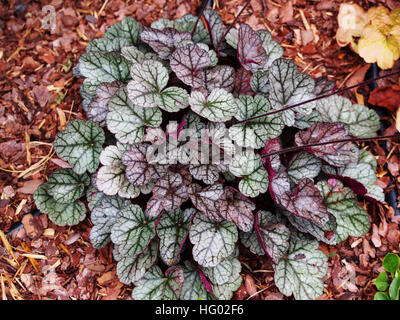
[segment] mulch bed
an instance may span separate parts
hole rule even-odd
[[[107,27],[127,16],[131,16],[146,26],[160,18],[177,18],[188,13],[195,14],[202,1],[136,1],[106,0],[101,2],[61,0],[45,1],[11,1],[0,3],[0,231],[0,290],[2,299],[130,299],[131,286],[122,285],[116,277],[111,244],[100,250],[92,249],[89,239],[91,224],[89,217],[82,223],[73,227],[59,227],[48,221],[46,215],[34,216],[35,208],[32,195],[39,184],[46,180],[53,170],[68,165],[55,155],[52,145],[56,133],[64,129],[69,120],[79,118],[84,119],[79,91],[82,80],[73,77],[72,70],[89,41],[102,35]],[[285,57],[293,59],[300,69],[315,78],[323,76],[336,82],[338,88],[362,81],[368,68],[363,60],[348,48],[340,48],[336,43],[335,37],[337,26],[336,18],[341,1],[269,0],[252,0],[239,19],[257,29],[268,29],[285,49]],[[369,233],[360,238],[352,238],[337,246],[321,245],[321,249],[329,256],[329,271],[326,277],[324,295],[319,299],[371,299],[376,291],[372,281],[382,271],[381,260],[388,251],[398,252],[400,243],[399,218],[391,207],[369,202],[362,203],[370,214],[372,227]],[[234,299],[286,299],[274,286],[272,266],[266,258],[256,256],[244,249],[240,253],[244,283],[235,294]],[[377,142],[366,143],[362,146],[377,156],[379,184],[387,191],[391,188],[400,189],[399,143],[387,140],[388,157]],[[232,22],[246,0],[214,1],[215,8],[222,16],[227,25]],[[48,4],[56,9],[56,28],[52,31],[41,28],[46,13],[41,9]],[[353,101],[364,104],[368,101],[368,88],[360,88],[347,93]],[[400,6],[398,1],[355,1],[365,9],[382,3],[391,8]],[[395,133],[393,115],[384,118],[391,124],[384,134]],[[24,226],[5,236],[12,225],[21,221]]]

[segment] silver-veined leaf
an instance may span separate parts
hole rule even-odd
[[[348,188],[343,186],[341,182],[335,179],[330,179],[327,181],[321,181],[316,184],[324,199],[324,203],[328,209],[328,210],[336,219],[337,226],[335,234],[336,232],[337,241],[341,242],[345,240],[350,236],[359,237],[363,236],[370,229],[370,223],[368,214],[358,203],[356,195]]]
[[[272,108],[277,110],[309,100],[315,97],[313,93],[314,85],[314,81],[309,75],[299,72],[297,67],[293,61],[284,59],[276,59],[272,64],[269,70],[269,99]],[[315,102],[310,102],[308,103],[299,105],[299,106],[282,112],[282,116],[284,123],[288,126],[293,126],[295,122],[296,113],[300,115],[307,115],[311,113],[315,106]]]
[[[339,142],[335,142],[335,141],[349,138],[347,127],[344,125],[337,123],[326,123],[316,122],[311,127],[306,130],[296,133],[295,138],[295,143],[299,146],[305,146],[310,144],[332,142],[328,144],[317,146],[311,146],[310,149],[313,154],[327,162],[331,165],[339,167],[345,167],[352,163],[357,163],[359,153],[358,149],[351,141]]]
[[[327,261],[327,257],[322,251],[318,250],[318,241],[313,240],[309,240],[303,237],[297,236],[291,237],[289,253],[278,262],[278,264],[273,266],[275,273],[274,277],[276,285],[282,294],[289,296],[293,295],[296,300],[313,300],[320,296],[323,292],[324,284],[322,279],[327,272],[328,266]]]
[[[217,122],[230,120],[236,113],[238,108],[235,100],[232,94],[223,89],[215,89],[206,97],[201,91],[192,91],[192,92],[189,98],[189,103],[192,110],[201,116],[206,118],[211,121],[215,121]]]
[[[151,127],[158,127],[162,121],[162,112],[157,108],[143,108],[133,104],[128,97],[126,86],[117,91],[108,104],[109,112],[106,117],[107,127],[121,143],[137,143],[142,141],[144,134],[144,129],[146,126]]]
[[[43,213],[47,214],[50,220],[54,223],[60,226],[70,225],[69,226],[75,225],[84,220],[86,216],[86,210],[85,206],[82,202],[78,200],[73,202],[64,204],[59,202],[55,201],[53,197],[49,194],[47,189],[48,187],[46,183],[42,183],[36,190],[33,195],[37,208]]]
[[[125,284],[130,284],[139,280],[144,276],[148,269],[152,267],[156,263],[158,256],[158,241],[152,241],[148,247],[144,251],[138,255],[134,256],[124,256],[119,259],[117,264],[116,271],[119,281]]]
[[[323,122],[341,122],[347,124],[349,128],[349,134],[361,138],[372,137],[376,136],[376,132],[380,129],[380,119],[377,113],[373,110],[365,106],[357,104],[353,104],[350,100],[345,97],[336,95],[331,95],[333,96],[318,100],[316,104],[316,109],[321,116]]]
[[[122,209],[119,213],[117,219],[111,229],[111,238],[112,242],[119,246],[119,251],[121,255],[134,256],[142,252],[148,245],[155,235],[155,220],[146,216],[138,205],[131,204]]]
[[[261,193],[265,193],[268,189],[268,184],[269,184],[267,171],[264,168],[259,155],[255,153],[251,150],[245,150],[242,154],[238,154],[233,158],[231,163],[229,167],[230,172],[237,177],[243,177],[239,184],[239,189],[245,196],[252,197],[256,197]]]
[[[188,234],[192,216],[197,211],[194,209],[187,209],[183,211],[179,208],[175,209],[175,210],[164,212],[157,225],[156,231],[158,236],[160,239],[160,256],[164,263],[168,265],[173,265],[179,262],[180,258],[180,252]]]
[[[87,174],[80,175],[76,174],[73,170],[69,169],[58,169],[52,173],[49,179],[48,184],[48,191],[51,196],[58,202],[63,203],[69,203],[74,201],[80,198],[83,194],[84,188],[90,184],[90,180]]]
[[[299,152],[292,158],[289,164],[288,169],[288,175],[290,179],[293,183],[298,183],[299,180],[303,178],[315,178],[319,174],[322,165],[320,159],[309,153],[305,152]]]
[[[193,245],[193,257],[202,267],[214,267],[219,264],[222,260],[230,255],[234,251],[236,242],[238,238],[238,233],[235,224],[227,221],[217,222],[211,220],[204,215],[197,214],[194,218],[192,226],[189,232],[189,238]]]
[[[190,262],[186,261],[183,269],[184,275],[184,282],[182,288],[180,299],[183,300],[207,300],[208,295],[206,290],[200,277],[199,272]]]
[[[189,96],[185,89],[177,87],[171,87],[165,88],[168,82],[169,77],[167,68],[164,67],[161,62],[150,60],[146,60],[141,63],[134,63],[131,68],[131,73],[132,79],[127,86],[128,97],[134,105],[146,108],[158,107],[169,112],[176,112],[188,106],[188,98]]]
[[[199,184],[192,183],[188,189],[188,193],[192,203],[194,207],[209,218],[216,221],[222,221],[222,218],[220,214],[220,200],[223,193],[224,192],[222,184],[216,184],[202,188]]]
[[[105,138],[103,130],[98,125],[91,121],[86,122],[80,119],[76,119],[69,122],[65,130],[57,134],[54,143],[54,148],[58,156],[69,163],[77,174],[83,174],[86,170],[93,174],[99,166],[99,157]]]
[[[114,24],[105,31],[105,37],[112,40],[115,39],[126,39],[129,45],[136,45],[140,38],[140,34],[142,30],[142,25],[138,22],[136,22],[133,18],[129,17],[125,17],[122,21]]]
[[[262,117],[252,120],[246,121],[247,119],[267,113],[270,109],[268,99],[259,95],[252,97],[248,95],[240,95],[236,102],[238,106],[238,111],[235,116],[236,119],[243,122],[229,127],[229,133],[232,139],[240,146],[245,147],[249,147],[257,149],[263,147],[268,139],[274,138],[280,135],[284,126],[282,119],[280,114],[276,114]]]
[[[224,192],[221,197],[220,208],[220,215],[228,221],[235,223],[237,227],[241,230],[246,232],[250,231],[253,227],[254,223],[254,215],[252,211],[255,209],[255,204],[248,199],[235,189],[231,187],[225,187]]]
[[[174,266],[167,269],[164,275],[158,266],[154,266],[146,272],[143,278],[134,283],[135,287],[132,291],[132,298],[135,300],[178,300],[180,296],[183,282],[184,282],[184,276],[182,268],[179,266]]]
[[[129,200],[124,200],[117,196],[111,197],[107,196],[102,199],[100,203],[92,209],[91,214],[91,219],[93,226],[90,232],[90,240],[93,247],[97,249],[103,248],[110,240],[111,228],[115,224],[119,211],[130,204]]]

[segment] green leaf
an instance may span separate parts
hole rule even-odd
[[[322,251],[318,250],[318,242],[314,240],[309,240],[296,236],[292,236],[290,244],[289,252],[286,257],[282,258],[277,265],[273,265],[275,272],[275,284],[282,293],[287,296],[294,295],[295,300],[312,300],[322,295],[324,286],[322,279],[327,272],[328,267],[326,255]]]
[[[232,116],[236,114],[237,110],[237,105],[234,98],[232,94],[223,89],[214,89],[206,98],[203,93],[199,91],[192,91],[192,92],[189,98],[189,103],[192,110],[201,116],[206,118],[211,121],[215,121],[217,122],[230,120]]]
[[[69,169],[59,169],[52,173],[49,179],[48,184],[48,192],[54,199],[56,201],[60,203],[69,203],[74,201],[80,198],[84,192],[84,188],[90,184],[90,180],[87,174],[80,175],[76,174],[73,170]]]
[[[118,54],[110,52],[109,53],[97,51],[91,52],[82,54],[79,59],[79,69],[82,75],[87,78],[94,83],[99,84],[99,83],[119,81],[123,82],[127,82],[130,77],[129,70],[131,63],[122,56]]]
[[[184,279],[183,271],[181,267],[174,266],[169,268],[164,275],[158,266],[154,266],[146,272],[143,278],[134,283],[135,287],[132,291],[132,298],[135,300],[178,300],[180,296]]]
[[[119,246],[119,251],[121,255],[134,256],[142,252],[147,247],[151,240],[155,235],[155,220],[150,218],[146,217],[141,208],[137,205],[132,204],[124,208],[120,211],[117,219],[111,230],[111,238],[112,242]]]
[[[388,287],[389,286],[388,281],[388,277],[386,272],[381,272],[377,278],[374,281],[375,287],[376,285],[377,290],[381,291],[385,291]]]
[[[54,143],[54,148],[58,156],[69,163],[77,174],[83,174],[86,170],[93,174],[99,166],[99,157],[105,138],[103,130],[97,126],[94,122],[76,119],[69,122],[65,130],[57,134]]]
[[[370,226],[369,217],[367,213],[358,203],[356,195],[348,188],[343,186],[341,182],[335,179],[330,179],[327,181],[321,181],[316,184],[316,186],[320,191],[324,199],[324,203],[331,214],[333,214],[336,219],[337,226],[336,233],[338,243],[346,240],[349,236],[360,237],[364,235],[369,230]]]
[[[399,300],[400,286],[400,276],[399,276],[395,278],[394,278],[391,283],[388,290],[390,299],[393,300]]]
[[[399,270],[400,260],[399,256],[397,254],[391,253],[387,253],[385,257],[382,264],[384,269],[392,275],[392,278],[396,277],[395,276],[396,271],[398,271]]]
[[[235,116],[236,119],[243,122],[239,124],[236,124],[229,128],[229,135],[239,146],[255,148],[256,149],[263,147],[266,141],[280,135],[284,126],[282,119],[280,114],[261,117],[253,120],[246,121],[247,119],[264,114],[270,110],[269,103],[265,97],[258,95],[254,97],[247,95],[240,95],[236,102],[238,106],[238,111]]]
[[[293,61],[284,59],[276,59],[272,64],[269,70],[269,100],[272,108],[277,110],[306,101],[315,97],[313,93],[314,85],[313,79],[308,75],[299,72],[297,67]],[[296,114],[303,115],[310,115],[315,106],[315,102],[310,102],[288,110],[283,111],[282,115],[284,123],[288,126],[293,126],[295,122]]]
[[[159,107],[169,112],[176,112],[188,106],[188,100],[189,96],[185,89],[177,87],[170,87],[163,90],[166,86],[169,78],[168,71],[160,62],[151,60],[146,60],[141,63],[134,63],[131,68],[131,73],[132,79],[127,86],[127,90],[129,98],[133,104],[144,108]]]
[[[106,30],[105,35],[106,38],[111,40],[118,39],[126,39],[129,45],[136,45],[140,38],[140,34],[142,30],[142,25],[134,20],[134,19],[129,17],[125,17],[122,21],[114,24]]]
[[[97,51],[104,52],[116,52],[121,51],[121,47],[122,48],[129,45],[131,43],[127,40],[129,39],[120,38],[110,39],[106,37],[102,37],[102,38],[93,39],[93,40],[89,42],[86,48],[86,52],[93,52]]]
[[[160,256],[164,263],[169,266],[178,263],[180,259],[179,255],[183,244],[189,231],[192,216],[197,211],[194,209],[187,209],[183,211],[179,208],[172,211],[164,212],[157,225],[156,231],[158,236],[160,239]]]
[[[321,117],[324,122],[341,122],[347,124],[349,127],[349,134],[361,138],[372,137],[376,136],[376,132],[380,129],[380,119],[377,113],[373,110],[365,106],[357,104],[353,104],[350,100],[344,97],[336,95],[331,95],[333,96],[318,100],[316,104],[316,110],[320,113]]]
[[[183,269],[184,275],[184,282],[182,288],[180,299],[183,300],[207,300],[207,292],[203,284],[198,271],[189,261],[185,261],[185,265]]]
[[[96,184],[99,190],[110,196],[118,194],[120,197],[127,198],[135,198],[139,196],[140,190],[137,186],[131,185],[126,177],[126,168],[122,161],[123,154],[128,150],[130,146],[117,143],[117,145],[112,145],[105,148],[100,155],[100,161],[103,166],[98,171],[96,177]]]
[[[102,199],[100,203],[92,209],[91,214],[91,220],[94,225],[93,226],[90,232],[90,240],[93,247],[97,249],[103,248],[110,240],[111,230],[117,219],[119,211],[130,204],[130,202],[121,198],[117,196],[111,197],[106,196]]]
[[[321,162],[318,158],[311,154],[307,152],[299,152],[292,158],[289,164],[288,169],[288,175],[290,179],[293,183],[298,183],[300,179],[305,178],[315,178],[319,173],[321,169]]]
[[[253,151],[245,150],[244,152],[235,156],[234,157],[229,167],[230,172],[237,177],[243,177],[239,184],[239,189],[245,196],[252,197],[257,197],[260,193],[264,193],[267,191],[269,182],[268,181],[268,175],[266,170],[265,170],[261,161],[261,157]]]
[[[133,282],[137,282],[139,280],[144,276],[148,269],[152,267],[156,263],[158,256],[158,241],[152,241],[148,247],[141,253],[135,256],[124,256],[118,261],[116,269],[116,274],[121,282],[125,284],[129,284]]]
[[[48,184],[41,184],[36,190],[33,195],[37,208],[42,212],[48,215],[49,219],[54,223],[60,226],[70,226],[75,225],[84,220],[86,216],[86,209],[84,204],[80,201],[76,201],[66,204],[60,203],[54,200],[48,192],[47,187],[48,189]]]
[[[238,234],[236,226],[231,222],[225,221],[218,223],[211,220],[202,214],[198,214],[194,217],[192,226],[189,233],[189,238],[193,245],[193,257],[202,267],[213,267],[219,264],[222,260],[230,255],[234,251],[236,242],[238,238]]]
[[[376,292],[374,296],[374,300],[390,300],[389,296],[386,294],[382,292]]]
[[[137,143],[142,141],[144,134],[144,130],[146,126],[153,127],[158,127],[162,121],[162,112],[157,108],[143,108],[135,105],[129,100],[126,87],[124,87],[117,91],[108,104],[109,112],[106,119],[107,127],[121,143]]]

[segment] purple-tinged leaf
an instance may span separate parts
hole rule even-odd
[[[227,220],[235,223],[240,230],[247,232],[251,231],[253,227],[254,221],[254,215],[252,211],[256,208],[254,203],[252,202],[235,189],[231,187],[225,187],[224,192],[221,197],[220,208],[220,215]]]
[[[87,109],[87,115],[88,119],[93,121],[97,123],[101,126],[106,126],[106,117],[109,110],[108,108],[108,104],[111,99],[121,86],[117,81],[112,83],[102,83],[96,87],[96,97],[88,104]]]
[[[350,141],[342,142],[333,142],[335,141],[350,138],[346,126],[336,123],[326,123],[316,122],[311,127],[306,130],[298,132],[295,136],[295,141],[298,146],[306,146],[310,144],[329,142],[331,141],[334,143],[318,146],[312,146],[307,148],[308,151],[319,157],[327,162],[331,165],[339,167],[344,167],[353,163],[357,163],[359,151],[355,145]]]
[[[234,88],[235,72],[233,67],[224,65],[218,65],[212,68],[203,70],[199,73],[199,77],[202,77],[202,83],[201,87],[195,89],[205,89],[209,95],[213,89],[224,89],[230,93]]]
[[[154,179],[160,178],[162,176],[167,172],[167,165],[157,165],[149,164],[146,154],[147,154],[148,144],[133,144],[130,150],[125,152],[122,157],[122,161],[126,168],[126,176],[129,182],[136,186],[140,186],[145,185],[149,183]]]
[[[209,33],[211,42],[215,49],[223,36],[225,32],[225,30],[221,16],[214,10],[205,10],[203,14],[204,21],[207,29]]]
[[[268,57],[263,45],[262,39],[260,37],[251,27],[246,24],[241,23],[238,34],[238,42],[237,51],[238,59],[241,64],[245,69],[254,73],[259,69],[263,67],[266,62]]]
[[[266,211],[260,211],[256,213],[255,231],[258,237],[258,239],[264,252],[271,258],[272,262],[276,264],[287,252],[289,248],[290,231],[287,226],[279,222],[276,216]]]
[[[298,184],[295,190],[290,194],[286,197],[283,197],[278,200],[283,207],[293,214],[300,217],[313,222],[319,226],[325,225],[330,219],[330,215],[326,207],[323,202],[323,198],[318,188],[314,184],[313,180],[309,178],[304,178],[299,180]]]
[[[158,216],[163,210],[169,211],[173,210],[177,208],[184,202],[188,199],[188,195],[187,188],[185,184],[183,184],[183,177],[179,174],[168,171],[164,176],[157,180],[154,186],[153,190],[153,194],[151,198],[148,202],[146,209],[147,214],[152,217]]]
[[[236,70],[234,82],[235,92],[239,95],[249,95],[253,96],[255,94],[251,86],[251,81],[252,73],[244,68],[242,67],[237,70]]]
[[[223,193],[223,188],[222,184],[215,184],[202,189],[200,185],[194,183],[189,186],[188,191],[190,199],[194,207],[204,214],[209,218],[215,221],[222,221],[223,219],[220,215],[220,200]]]
[[[181,47],[174,51],[170,58],[170,68],[174,71],[178,78],[186,84],[193,87],[201,87],[203,80],[200,75],[200,71],[205,68],[211,66],[211,59],[208,52],[202,49],[195,44],[188,44]]]
[[[179,32],[178,30],[171,28],[165,28],[162,30],[152,28],[148,28],[141,32],[140,36],[142,41],[149,45],[159,56],[162,59],[169,59],[170,56],[181,43],[187,41],[191,41],[191,37],[190,33],[186,32]]]

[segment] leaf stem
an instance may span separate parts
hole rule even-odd
[[[200,12],[196,21],[193,29],[191,33],[191,37],[192,39],[197,28],[198,23],[202,16],[204,11],[207,6],[208,1],[203,0],[202,6]]]
[[[330,144],[346,142],[365,142],[370,141],[387,139],[397,137],[399,137],[400,135],[399,131],[395,134],[383,136],[380,136],[368,138],[358,138],[356,137],[330,141],[316,143],[300,146],[296,146],[287,148],[262,155],[261,156],[262,158],[270,156],[275,155],[293,152],[305,149],[316,146],[320,146]]]
[[[239,18],[244,11],[245,9],[249,4],[251,0],[248,0],[244,5],[238,14],[235,18],[234,20],[226,30],[225,32],[218,43],[215,48],[215,51],[218,52],[218,50],[219,46],[220,46],[227,35],[231,29],[236,23]]]
[[[235,123],[241,123],[261,118],[267,116],[282,112],[299,106],[332,96],[332,95],[339,94],[357,87],[363,86],[378,80],[400,73],[400,70],[388,74],[367,80],[360,83],[327,93],[308,100],[289,106],[263,114],[259,115],[243,120],[242,120]]]

